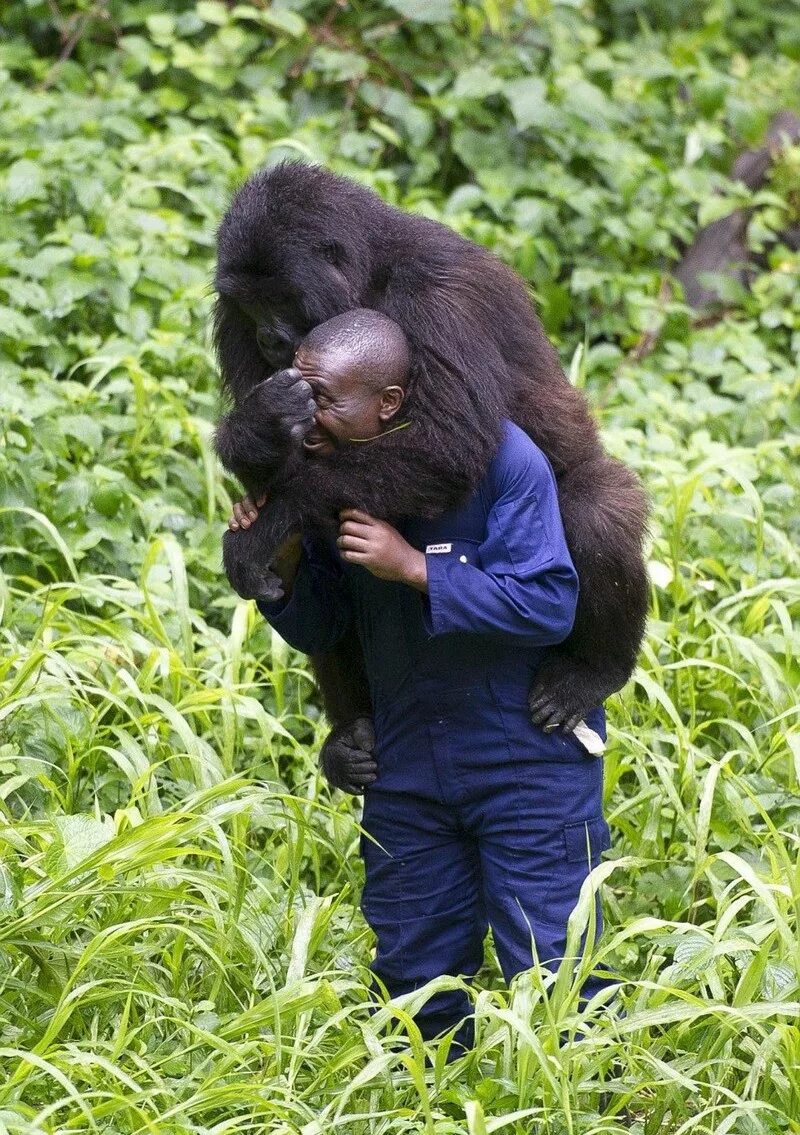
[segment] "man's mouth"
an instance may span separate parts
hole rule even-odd
[[[311,453],[331,447],[331,441],[327,436],[312,432],[307,435],[303,442],[303,446],[306,451]]]

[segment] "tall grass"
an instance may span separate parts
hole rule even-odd
[[[800,591],[795,577],[765,579],[746,588],[707,585],[691,532],[699,521],[684,499],[702,488],[703,468],[680,480],[663,475],[650,640],[635,682],[611,708],[612,743],[606,758],[606,794],[616,857],[593,873],[605,896],[608,929],[587,965],[607,966],[623,980],[615,999],[579,1008],[573,974],[531,970],[506,991],[491,954],[473,992],[477,1021],[477,1050],[461,1062],[444,1064],[447,1046],[424,1046],[412,1022],[413,1006],[452,978],[368,1015],[369,934],[358,912],[357,814],[346,799],[331,798],[319,779],[315,754],[324,732],[302,661],[276,640],[248,604],[228,607],[227,631],[214,628],[190,605],[182,549],[172,537],[152,541],[137,580],[89,576],[43,586],[12,577],[4,586],[2,686],[2,859],[0,1116],[8,1131],[169,1131],[372,1132],[393,1131],[793,1131],[800,1109],[797,789],[800,756],[793,705],[794,630],[788,614]],[[713,489],[719,523],[739,523],[747,493],[735,475]],[[572,930],[578,936],[593,906],[585,894]]]

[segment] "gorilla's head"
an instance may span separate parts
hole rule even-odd
[[[298,345],[310,329],[363,303],[371,268],[369,232],[374,230],[370,214],[382,204],[375,194],[320,168],[292,161],[253,175],[237,192],[218,230],[218,257],[215,285],[218,294],[217,327],[229,317],[251,329],[269,372],[288,366]]]

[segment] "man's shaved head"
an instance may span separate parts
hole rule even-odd
[[[357,371],[365,383],[377,391],[392,386],[407,387],[410,364],[410,351],[405,335],[399,325],[380,312],[362,308],[349,311],[315,327],[304,339],[299,350],[320,353],[353,371]]]
[[[298,347],[293,364],[310,387],[316,409],[313,426],[303,441],[306,455],[312,457],[329,455],[342,445],[374,439],[389,428],[401,409],[409,381],[410,353],[404,333],[396,323],[381,313],[367,309],[355,309],[333,318],[314,328]]]

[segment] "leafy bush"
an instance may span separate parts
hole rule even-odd
[[[0,1124],[10,1132],[254,1129],[277,1132],[692,1131],[790,1132],[800,1111],[797,918],[798,668],[798,258],[777,235],[798,217],[798,150],[785,153],[765,190],[751,195],[727,177],[735,152],[757,142],[774,110],[798,105],[797,5],[722,2],[704,5],[396,0],[384,4],[32,1],[7,4],[0,40],[0,541],[3,551],[0,680],[0,936],[3,946]],[[462,1064],[425,1069],[421,1042],[395,1053],[366,1012],[367,933],[358,913],[357,804],[327,794],[315,762],[324,727],[305,666],[223,583],[218,539],[234,487],[219,476],[210,442],[217,390],[208,332],[215,228],[232,188],[255,167],[289,156],[324,161],[402,206],[433,216],[493,250],[525,276],[571,376],[593,399],[610,449],[638,469],[653,498],[651,628],[637,677],[611,705],[605,788],[617,859],[604,866],[608,929],[595,957],[624,974],[624,1018],[601,1012],[590,1028],[565,972],[554,988],[536,971],[505,990],[491,952],[477,984],[478,1052]],[[762,267],[750,293],[732,292],[722,320],[696,321],[669,273],[698,226],[744,203],[753,210],[748,236]],[[407,1023],[402,1003],[384,1012],[399,1033]]]

